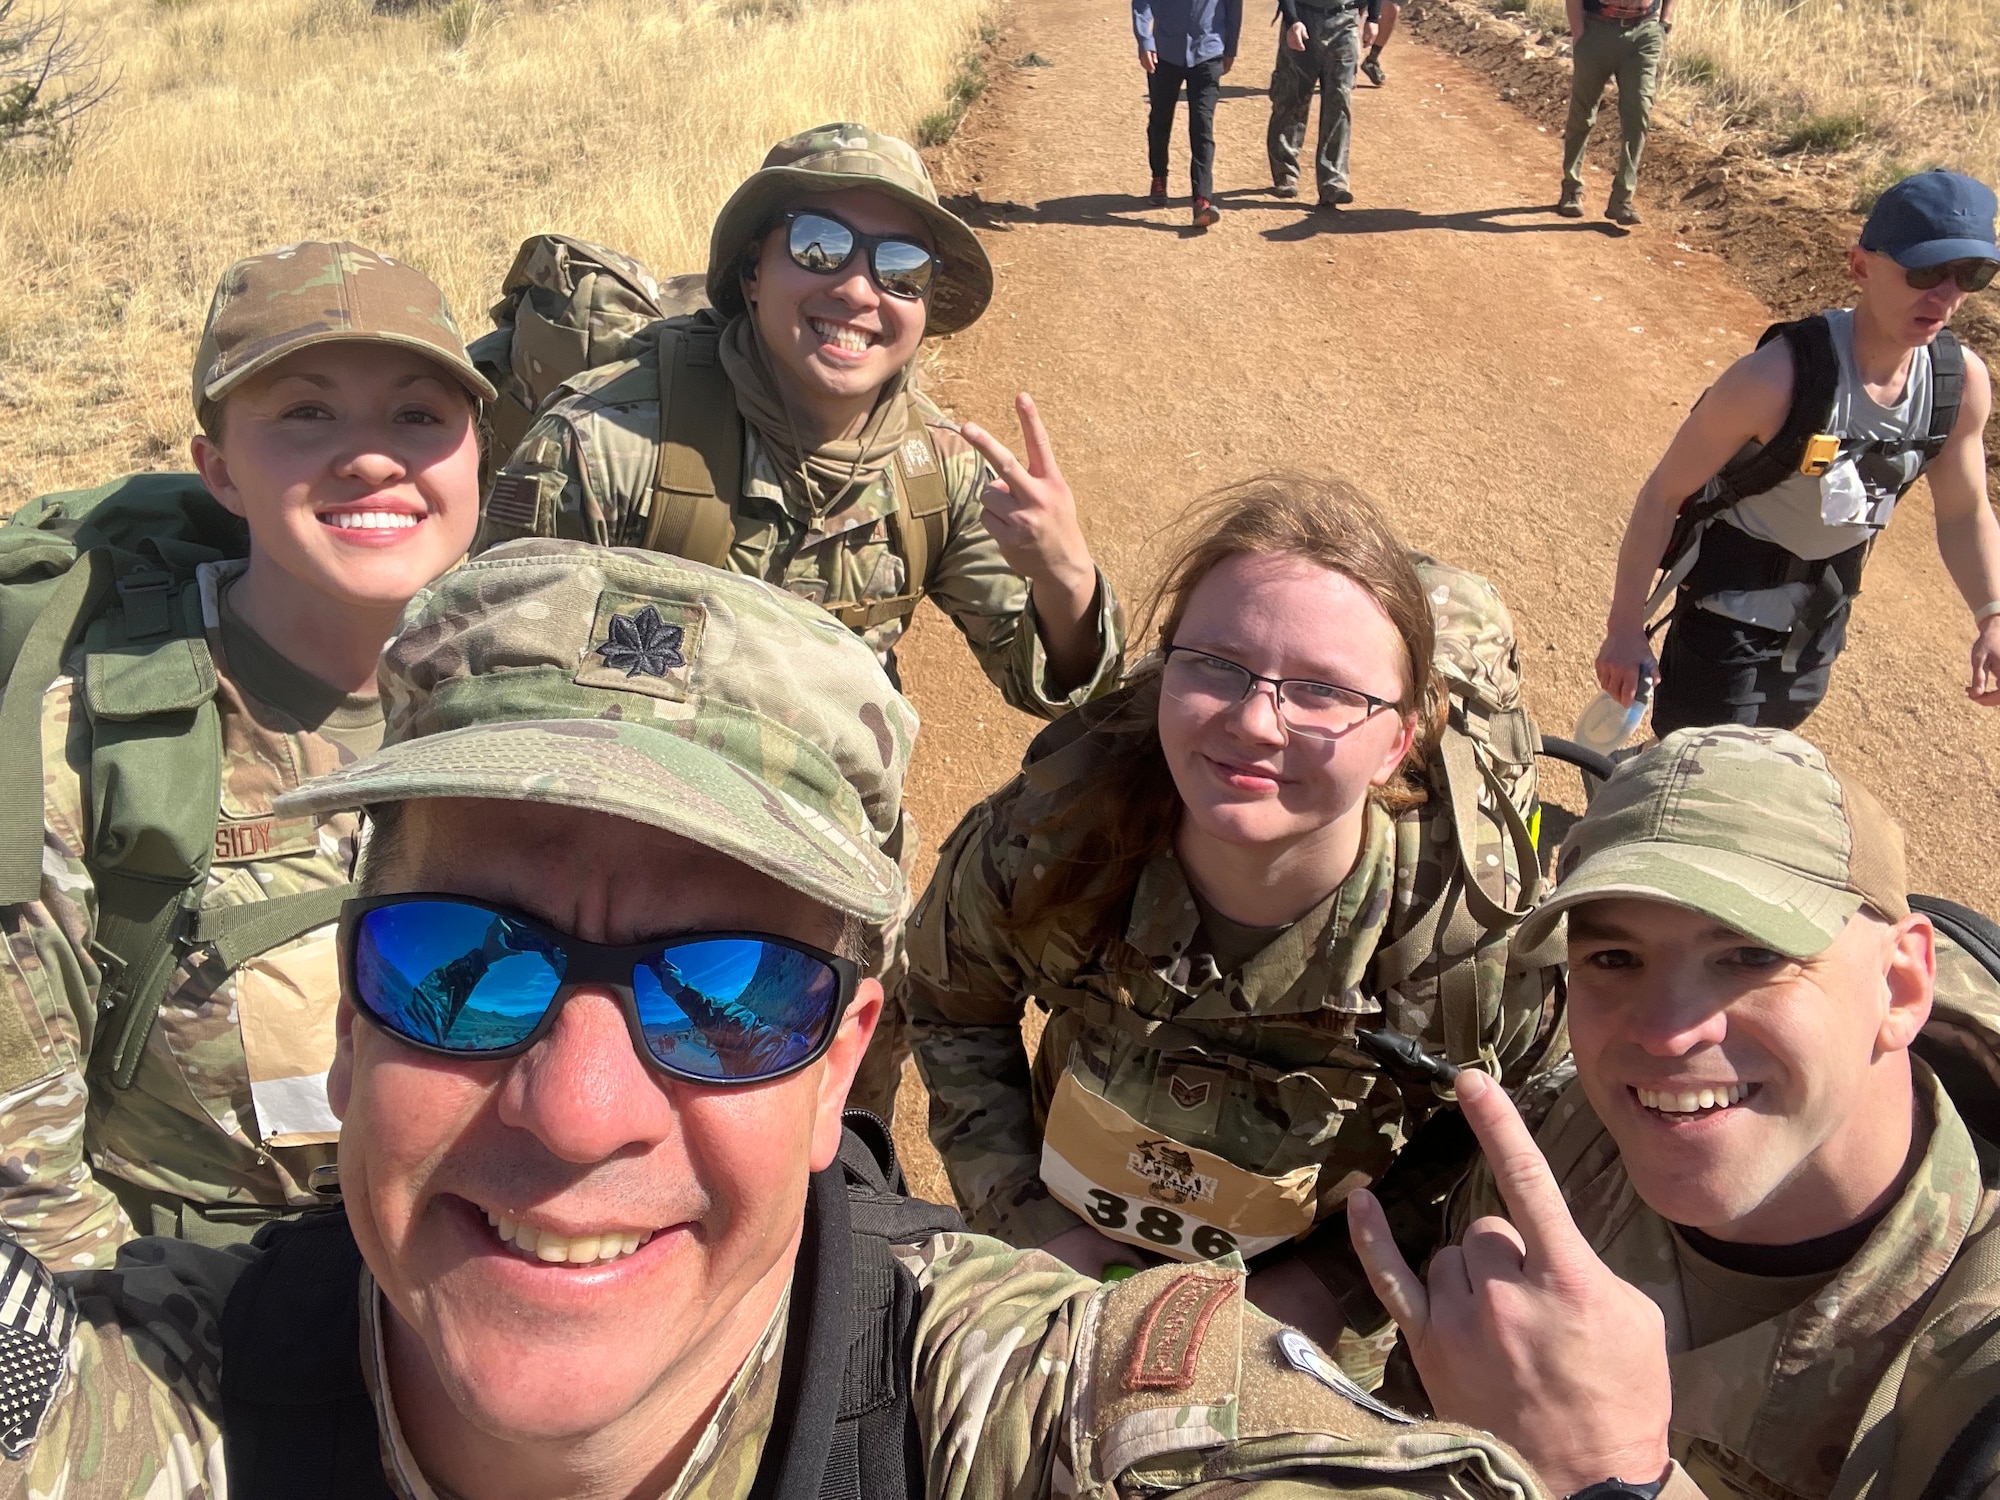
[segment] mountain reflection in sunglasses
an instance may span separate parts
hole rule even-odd
[[[368,1020],[413,1047],[449,1056],[503,1059],[525,1051],[546,1035],[567,995],[583,984],[601,985],[617,995],[638,1048],[658,1069],[685,1080],[714,1086],[768,1081],[807,1066],[825,1052],[859,980],[853,962],[789,939],[758,933],[697,933],[618,947],[588,943],[513,911],[452,895],[412,895],[351,901],[342,911],[341,954],[349,991]]]

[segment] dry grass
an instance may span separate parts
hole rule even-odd
[[[1848,154],[1862,207],[1897,175],[1931,165],[1950,166],[1991,182],[2000,181],[2000,0],[1679,0],[1659,108],[1688,123],[1754,131],[1779,153]],[[1491,0],[1495,9],[1526,13],[1551,34],[1564,28],[1561,0]]]
[[[441,282],[471,335],[488,326],[484,312],[521,237],[556,228],[627,249],[663,274],[701,267],[713,212],[774,139],[828,119],[861,119],[907,137],[954,100],[988,0],[447,0],[377,15],[366,0],[71,0],[75,20],[100,29],[121,81],[62,170],[7,167],[0,179],[0,262],[10,269],[0,308],[0,515],[40,491],[179,462],[192,428],[186,374],[215,277],[236,256],[297,239],[347,237],[409,260]]]

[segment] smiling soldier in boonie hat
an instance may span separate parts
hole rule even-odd
[[[530,429],[490,490],[478,547],[533,534],[660,551],[766,578],[825,609],[863,638],[894,677],[896,644],[926,596],[956,622],[983,670],[1016,709],[1049,719],[1116,686],[1124,644],[1118,601],[1090,555],[1071,495],[1031,401],[1018,402],[1029,455],[1025,465],[982,428],[956,424],[914,388],[913,367],[925,334],[960,331],[984,312],[993,292],[992,266],[972,229],[942,206],[920,155],[908,143],[855,123],[829,123],[779,142],[726,202],[713,227],[706,284],[712,308],[659,323],[655,343],[638,358],[573,377]],[[901,1071],[900,937],[890,934],[883,960],[891,991],[889,1011],[854,1102],[889,1117]],[[895,843],[907,860],[917,841],[907,830]]]

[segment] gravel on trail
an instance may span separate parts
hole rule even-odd
[[[1356,88],[1351,207],[1329,213],[1271,196],[1263,142],[1276,30],[1253,4],[1217,115],[1217,229],[1190,232],[1184,124],[1178,122],[1168,208],[1148,207],[1144,88],[1123,0],[1017,0],[987,64],[995,85],[936,163],[942,193],[977,227],[997,267],[997,297],[982,322],[937,346],[926,385],[950,413],[1012,438],[1014,393],[1034,394],[1076,494],[1093,549],[1134,612],[1162,564],[1164,535],[1196,495],[1268,467],[1330,469],[1371,493],[1409,542],[1490,576],[1515,614],[1529,704],[1547,733],[1566,734],[1589,697],[1617,545],[1635,492],[1696,397],[1772,318],[1723,261],[1676,243],[1667,210],[1639,192],[1649,223],[1632,232],[1554,216],[1561,140],[1500,99],[1495,83],[1402,32],[1386,52],[1387,86]],[[1919,486],[1877,548],[1829,697],[1805,731],[1881,795],[1907,829],[1914,886],[2000,915],[2000,878],[1990,854],[2000,836],[2000,717],[1963,696],[1972,625],[1938,557],[1928,497]],[[926,605],[901,654],[903,675],[925,721],[909,786],[929,870],[932,852],[970,805],[1011,775],[1036,724],[1004,707],[946,623]],[[898,1137],[918,1188],[946,1191],[923,1134],[924,1097],[912,1069],[900,1100]],[[1601,163],[1589,172],[1586,205],[1598,214],[1609,182]],[[1616,138],[1615,106],[1608,95],[1597,134]]]

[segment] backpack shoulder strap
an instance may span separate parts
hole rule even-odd
[[[1956,424],[1963,397],[1965,364],[1962,345],[1949,328],[1939,330],[1930,347],[1931,379],[1931,417],[1928,431],[1920,447],[1921,467],[1926,467],[1936,459],[1946,445]]]
[[[829,611],[851,630],[861,631],[912,615],[928,588],[931,571],[946,545],[949,515],[949,496],[941,457],[927,422],[900,447],[891,465],[889,474],[895,506],[888,519],[889,542],[905,563],[905,591],[899,595],[871,601],[828,605]]]
[[[677,318],[660,325],[658,344],[660,447],[645,548],[717,567],[725,567],[735,536],[733,501],[741,492],[744,431],[734,392],[719,359],[720,327],[709,317]]]
[[[1759,339],[1759,349],[1782,337],[1792,354],[1794,378],[1791,399],[1785,416],[1773,438],[1753,454],[1729,462],[1718,475],[1718,492],[1704,507],[1708,515],[1717,514],[1750,497],[1769,491],[1799,469],[1811,439],[1829,429],[1840,378],[1840,365],[1827,316],[1818,314],[1797,321],[1771,325]]]
[[[221,1377],[229,1493],[247,1500],[387,1500],[393,1494],[382,1468],[378,1426],[361,1365],[359,1285],[363,1261],[342,1208],[330,1208],[272,1224],[257,1234],[258,1256],[233,1287],[223,1314]]]
[[[1829,429],[1841,372],[1827,316],[1816,314],[1798,321],[1770,324],[1758,341],[1759,350],[1782,337],[1792,353],[1794,378],[1791,402],[1776,434],[1757,451],[1731,459],[1704,489],[1683,502],[1659,567],[1662,578],[1647,602],[1646,614],[1649,619],[1693,566],[1695,550],[1708,523],[1747,499],[1773,489],[1801,467],[1811,439]]]

